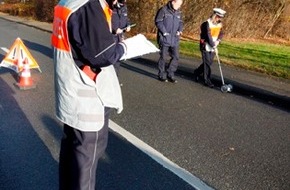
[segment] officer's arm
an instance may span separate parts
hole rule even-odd
[[[157,14],[155,18],[155,23],[157,27],[162,33],[164,35],[168,34],[165,28],[164,23],[163,24],[165,14],[163,10],[164,9],[160,9],[157,13]]]
[[[115,44],[114,38],[110,31],[107,23],[102,14],[98,14],[99,16],[94,15],[94,19],[81,15],[85,12],[79,12],[80,14],[72,14],[69,20],[68,24],[68,28],[70,43],[76,55],[78,60],[84,64],[90,65],[92,67],[103,67],[108,66],[114,63],[121,58],[125,51],[124,47],[120,44]],[[103,11],[100,6],[97,7],[101,10],[97,11]],[[94,23],[90,23],[93,21]]]

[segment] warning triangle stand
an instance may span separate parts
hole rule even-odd
[[[22,71],[24,66],[23,64],[25,61],[29,63],[29,68],[34,69],[38,69],[40,73],[41,72],[40,68],[35,59],[34,59],[29,51],[20,38],[18,37],[14,42],[13,44],[4,58],[0,64],[0,67],[5,67],[14,71],[18,73]]]

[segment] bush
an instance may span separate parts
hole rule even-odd
[[[15,16],[31,17],[33,16],[34,8],[32,4],[28,4],[17,3],[13,4],[4,4],[0,6],[0,11]]]
[[[285,39],[289,39],[289,21],[287,24],[283,19],[283,15],[289,18],[290,8],[290,0],[250,0],[252,1],[244,0],[229,0],[213,1],[196,0],[192,1],[184,1],[184,2],[181,8],[183,15],[184,27],[183,36],[187,36],[191,38],[199,38],[199,34],[200,24],[208,18],[212,13],[212,9],[215,7],[220,7],[226,10],[227,13],[223,23],[227,38],[267,38],[273,36],[281,37]],[[154,18],[158,9],[169,1],[167,0],[161,0],[157,1],[153,0],[130,0],[132,1],[127,1],[129,14],[128,14],[132,22],[137,23],[136,30],[146,33],[156,32],[156,28],[154,22]]]
[[[227,38],[265,38],[277,37],[285,39],[289,41],[290,37],[289,31],[290,29],[290,0],[255,0],[249,1],[245,0],[217,1],[212,1],[196,0],[194,1],[184,1],[182,7],[184,26],[183,36],[192,39],[199,38],[199,28],[201,23],[210,16],[213,7],[219,7],[223,8],[227,11],[227,15],[224,21],[224,27]],[[0,5],[0,11],[17,16],[30,16],[40,21],[47,22],[53,22],[54,7],[59,0],[4,0],[5,3]],[[156,33],[156,27],[154,23],[154,18],[158,9],[169,1],[167,0],[131,0],[127,2],[129,12],[129,16],[132,23],[137,23],[137,25],[132,32],[139,33]]]
[[[12,4],[19,3],[21,1],[19,0],[4,0],[5,3]]]
[[[32,4],[23,4],[19,6],[18,9],[18,15],[21,16],[25,17],[29,17],[33,16],[34,8]]]
[[[34,13],[35,19],[40,20],[38,21],[48,22],[52,22],[53,20],[53,9],[55,5],[56,5],[58,1],[56,0],[35,0],[33,1],[34,9]]]

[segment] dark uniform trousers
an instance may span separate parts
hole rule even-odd
[[[179,46],[174,46],[170,47],[166,46],[161,46],[160,49],[160,57],[158,63],[158,67],[159,71],[158,76],[163,79],[166,79],[166,77],[173,78],[174,78],[174,74],[176,71],[178,66],[179,54]],[[168,54],[168,53],[171,58],[169,63],[167,65],[165,59]]]
[[[212,65],[215,54],[215,52],[209,52],[204,50],[200,52],[202,53],[202,59],[203,63],[195,70],[195,74],[198,76],[201,76],[199,75],[203,74],[203,78],[205,83],[211,83],[211,65]]]
[[[100,131],[96,132],[84,132],[73,128],[65,124],[63,129],[64,133],[61,143],[59,170],[59,190],[95,190],[97,164],[99,159],[103,154],[107,146],[108,138],[108,124],[109,120],[110,108],[105,108],[105,122],[103,127]]]

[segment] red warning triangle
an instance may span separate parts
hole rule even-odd
[[[25,60],[28,61],[29,65],[30,68],[32,69],[36,68],[41,72],[39,65],[37,63],[20,38],[17,38],[2,61],[0,64],[0,66],[8,68],[13,70],[18,73],[22,71],[23,69],[23,64]]]

